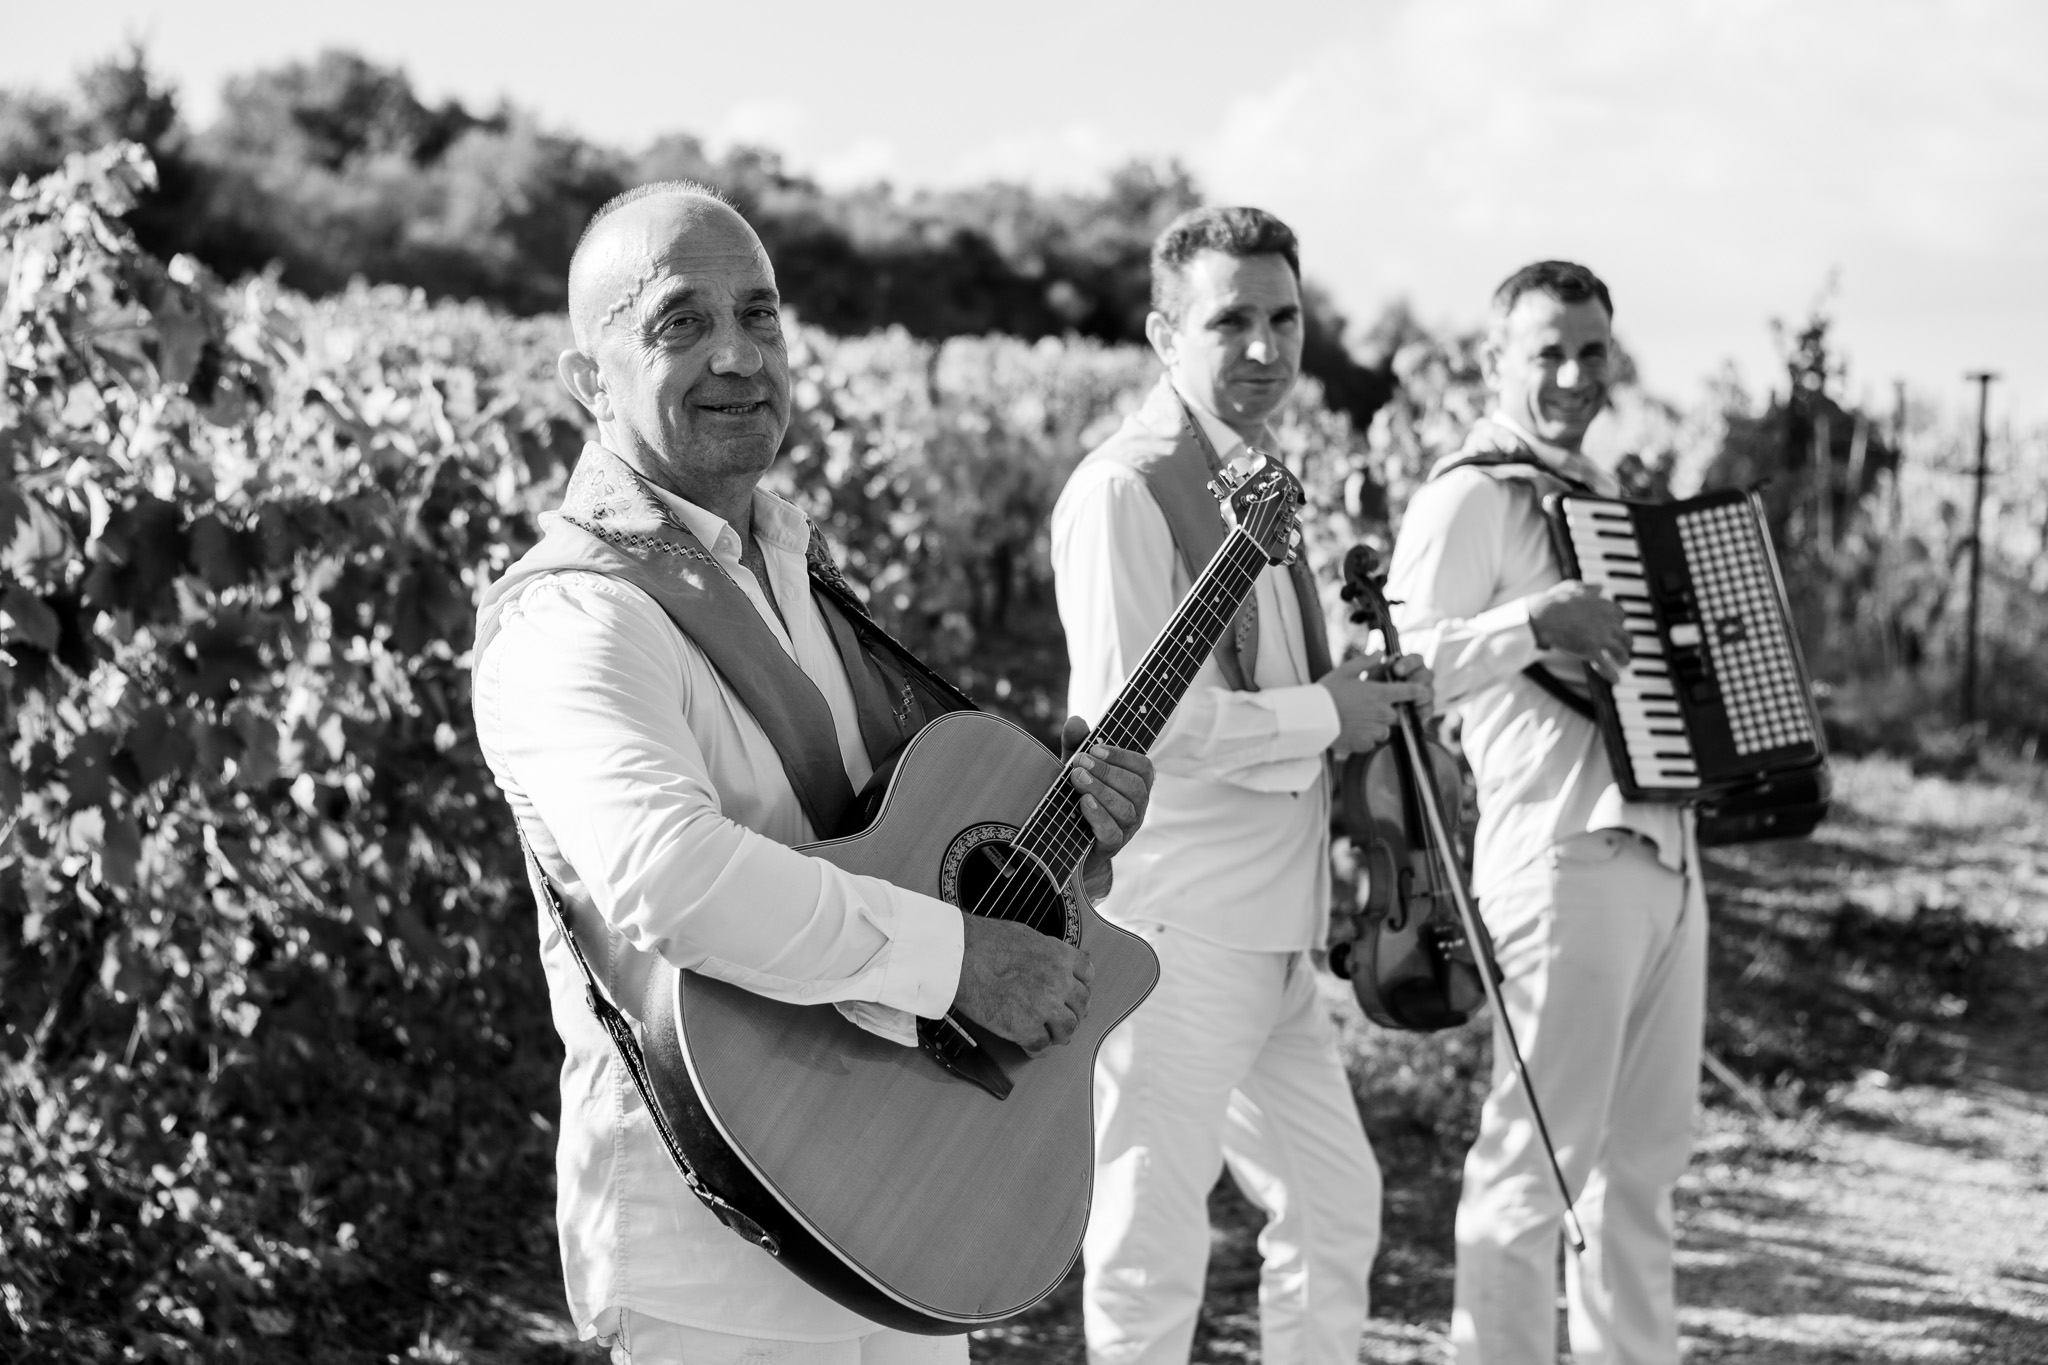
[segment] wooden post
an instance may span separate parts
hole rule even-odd
[[[1893,444],[1894,462],[1890,495],[1889,529],[1895,536],[1900,528],[1902,513],[1901,486],[1905,454],[1904,447],[1906,424],[1906,402],[1904,380],[1894,380]]]
[[[1965,665],[1961,703],[1962,719],[1966,725],[1976,720],[1976,702],[1982,556],[1981,533],[1982,508],[1988,472],[1988,396],[1990,384],[1998,377],[1994,372],[1972,372],[1966,377],[1980,387],[1977,455],[1970,538],[1971,561],[1966,623]]]
[[[1861,509],[1863,495],[1863,484],[1867,454],[1870,422],[1860,409],[1855,414],[1848,457],[1846,502],[1849,507]]]
[[[1816,516],[1816,536],[1824,559],[1831,557],[1835,543],[1833,496],[1835,481],[1831,455],[1831,416],[1823,411],[1815,415],[1812,446],[1813,476],[1817,491]]]

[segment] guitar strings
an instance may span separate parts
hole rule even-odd
[[[1280,519],[1292,512],[1292,501],[1261,503],[1231,537],[1181,605],[1089,739],[1121,748],[1148,749],[1187,687],[1215,647],[1269,559],[1262,547]],[[1031,911],[1025,922],[1040,932],[1049,932],[1045,920],[1063,911],[1064,886],[1095,842],[1067,778],[1073,760],[1063,764],[1060,777],[1019,830],[1002,869],[1015,868],[1018,853],[1049,872],[1063,865],[1066,872],[1053,880],[1051,903],[1040,910],[1031,907],[1041,891],[1027,875],[1031,867],[1019,868],[988,906],[971,912],[1007,921],[1021,909]],[[1227,618],[1207,600],[1217,586],[1229,586],[1234,608]]]
[[[1247,528],[1246,543],[1232,543],[1198,588],[1164,629],[1155,647],[1091,738],[1125,748],[1146,749],[1171,715],[1172,705],[1207,658],[1230,620],[1210,604],[1211,590],[1220,583],[1230,585],[1239,602],[1267,561],[1257,542],[1265,530],[1255,523]],[[1077,864],[1094,840],[1078,807],[1078,797],[1062,783],[1055,786],[1020,836],[1019,842],[1034,857]]]

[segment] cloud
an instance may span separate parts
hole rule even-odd
[[[1846,292],[1925,311],[1930,277],[1961,307],[2048,279],[2048,84],[2038,69],[2048,46],[2048,6],[2013,0],[1930,6],[1906,0],[1724,0],[1644,5],[1638,0],[1412,0],[1364,11],[1346,34],[1276,81],[1235,98],[1191,161],[1214,196],[1265,204],[1291,219],[1304,238],[1305,264],[1354,305],[1406,295],[1431,312],[1472,320],[1491,281],[1538,254],[1579,255],[1615,280],[1625,334],[1658,335],[1680,368],[1698,374],[1737,345],[1707,341],[1740,324],[1761,352],[1765,317],[1802,306],[1835,266],[1844,268]]]
[[[853,189],[900,178],[903,168],[901,149],[892,141],[878,137],[864,137],[840,151],[822,156],[812,165],[811,174],[820,184],[835,190]]]
[[[1110,171],[1131,158],[1131,151],[1088,122],[1073,121],[1057,128],[1010,132],[991,139],[958,156],[941,180],[956,185],[1001,181],[1027,184],[1044,189],[1068,189],[1100,186]]]
[[[798,101],[784,98],[766,98],[744,101],[731,106],[717,123],[707,130],[703,141],[715,155],[737,146],[759,147],[783,151],[805,144],[811,121],[808,109]]]

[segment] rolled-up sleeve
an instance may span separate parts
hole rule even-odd
[[[1178,607],[1181,593],[1174,576],[1179,557],[1164,515],[1139,475],[1121,465],[1084,466],[1070,483],[1053,515],[1052,544],[1058,604],[1070,658],[1069,709],[1094,724],[1115,699]],[[1313,683],[1248,692],[1231,689],[1211,654],[1150,750],[1159,772],[1269,792],[1300,792],[1322,779],[1321,755],[1340,733],[1335,703],[1327,689]]]
[[[682,651],[695,649],[642,593],[591,575],[556,575],[528,585],[488,652],[479,676],[479,701],[490,704],[486,739],[586,889],[602,919],[634,948],[776,999],[797,1003],[857,1002],[929,1017],[944,1013],[957,990],[962,949],[962,917],[952,906],[873,878],[851,874],[728,818],[701,744],[683,719],[689,674]]]
[[[1539,659],[1526,597],[1496,604],[1509,501],[1493,478],[1461,471],[1418,488],[1406,511],[1390,563],[1387,591],[1404,648],[1423,657],[1433,672],[1437,705],[1448,706],[1516,674]]]

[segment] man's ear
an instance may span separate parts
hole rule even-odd
[[[1498,392],[1499,364],[1501,345],[1495,337],[1488,335],[1482,342],[1479,354],[1479,359],[1482,378],[1488,391]]]
[[[1163,363],[1170,368],[1174,363],[1177,352],[1177,329],[1173,321],[1160,311],[1149,311],[1145,321],[1145,336]]]
[[[610,421],[613,416],[610,395],[602,381],[596,362],[586,352],[572,348],[562,351],[558,358],[558,376],[573,397],[600,422]]]

